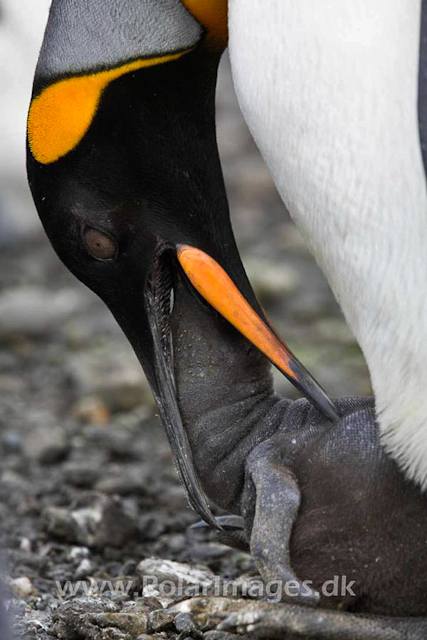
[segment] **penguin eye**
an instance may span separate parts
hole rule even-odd
[[[114,239],[108,235],[94,228],[86,228],[84,235],[84,241],[88,252],[95,258],[99,260],[111,260],[115,258],[117,253],[117,245]]]

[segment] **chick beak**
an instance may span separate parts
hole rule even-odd
[[[179,408],[173,360],[174,355],[170,321],[173,307],[174,275],[172,254],[166,251],[154,260],[151,273],[145,293],[145,305],[153,347],[150,366],[147,370],[162,422],[172,450],[178,471],[190,504],[209,526],[223,530],[223,522],[213,515],[196,470],[191,449]],[[320,386],[299,362],[270,326],[250,305],[226,272],[214,259],[200,249],[180,244],[176,249],[177,258],[190,283],[203,298],[255,346],[331,421],[337,421],[339,417],[332,402]],[[135,346],[136,353],[140,352],[140,348]]]
[[[201,296],[269,359],[308,400],[332,422],[339,421],[339,416],[333,403],[319,384],[297,359],[284,342],[280,339],[272,328],[255,312],[226,272],[214,259],[200,249],[186,245],[177,246],[177,257],[188,279]]]

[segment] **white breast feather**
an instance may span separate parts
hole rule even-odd
[[[367,360],[376,399],[377,412],[384,445],[409,476],[427,488],[427,195],[418,134],[417,100],[420,0],[257,0],[230,0],[230,50],[234,81],[243,113],[288,209],[308,241],[317,260],[326,275]]]

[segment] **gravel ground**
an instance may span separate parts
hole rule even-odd
[[[239,579],[241,586],[255,570],[250,556],[218,544],[210,533],[187,529],[197,518],[186,504],[147,384],[129,345],[100,301],[66,272],[41,233],[31,240],[2,248],[0,259],[0,488],[1,545],[6,555],[9,610],[14,614],[16,637],[29,639],[64,638],[70,640],[143,640],[146,636],[161,638],[233,638],[235,629],[224,621],[242,601],[210,597],[215,580]],[[332,396],[371,392],[362,356],[324,280],[282,204],[238,111],[227,62],[223,63],[218,101],[218,133],[236,235],[246,267],[262,304],[285,339]],[[209,584],[207,597],[190,605],[176,604],[174,610],[160,610],[181,598],[168,598],[144,588],[144,575],[155,575],[188,585]],[[296,398],[292,387],[277,375],[278,390]],[[75,593],[62,592],[68,580],[77,585]]]

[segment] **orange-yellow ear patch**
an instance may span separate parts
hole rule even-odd
[[[76,147],[88,130],[96,113],[102,93],[109,83],[123,75],[132,71],[177,59],[189,51],[185,51],[160,57],[135,61],[107,71],[62,80],[46,88],[32,101],[29,112],[27,130],[30,149],[35,159],[42,164],[49,164],[55,162]]]
[[[222,50],[227,46],[228,36],[228,0],[181,0],[184,5],[197,21],[205,27],[208,31],[207,41],[215,48]]]

